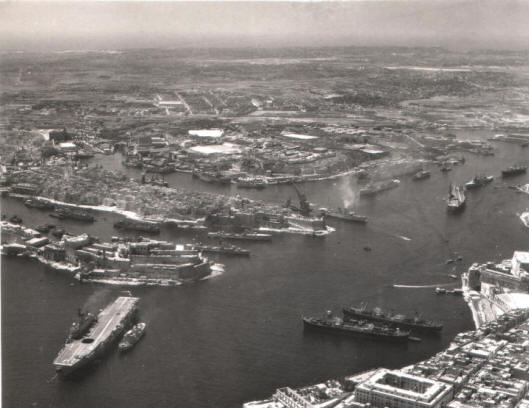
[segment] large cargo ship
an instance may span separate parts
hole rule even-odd
[[[271,234],[259,233],[235,233],[213,232],[209,232],[207,236],[214,238],[228,239],[237,240],[243,240],[264,241],[269,241],[273,238]]]
[[[502,177],[509,177],[526,173],[527,169],[527,166],[521,165],[515,165],[503,170],[502,171]]]
[[[98,314],[96,323],[91,326],[89,330],[78,339],[71,338],[64,346],[55,359],[53,363],[58,374],[62,376],[68,375],[93,361],[104,353],[122,334],[132,323],[136,315],[137,309],[138,298],[130,297],[118,297],[114,302],[110,304]]]
[[[400,342],[404,342],[408,340],[410,332],[391,327],[367,322],[355,321],[344,322],[342,319],[335,317],[318,318],[312,317],[303,317],[304,327],[310,329],[329,332],[342,335],[347,335],[362,338],[385,340]]]
[[[447,201],[447,211],[454,213],[463,210],[465,206],[466,202],[466,198],[462,188],[456,185],[450,185],[449,195]]]
[[[418,330],[428,332],[440,332],[444,326],[441,323],[417,317],[412,318],[401,314],[391,314],[383,311],[379,308],[375,308],[367,311],[365,306],[359,307],[348,307],[343,309],[344,321],[362,319],[374,322],[378,322],[402,329],[413,330]]]

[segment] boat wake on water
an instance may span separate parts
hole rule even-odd
[[[393,284],[392,286],[395,288],[407,288],[416,289],[427,288],[431,288],[454,285],[454,281],[450,283],[433,284],[427,285],[409,285]]]
[[[406,241],[411,241],[411,238],[401,235],[394,235],[397,237],[402,239]]]

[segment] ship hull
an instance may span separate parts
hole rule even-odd
[[[401,335],[386,335],[379,333],[375,333],[366,331],[350,329],[346,329],[341,327],[334,327],[322,325],[303,319],[305,329],[345,336],[359,338],[363,339],[378,340],[401,343],[403,342],[407,342],[409,337],[409,333],[404,333]]]
[[[98,336],[104,336],[102,340],[96,339],[97,344],[90,350],[79,351],[81,342],[77,342],[67,343],[61,351],[54,362],[54,366],[57,373],[61,378],[66,378],[76,374],[80,374],[82,370],[101,357],[105,355],[124,333],[133,323],[136,318],[138,308],[134,305],[131,309],[127,311],[111,329],[104,328],[99,332]],[[71,362],[74,358],[71,356],[75,356],[75,361]],[[86,353],[81,355],[78,353]]]
[[[337,219],[351,222],[360,223],[364,224],[367,223],[367,217],[361,216],[354,216],[342,214],[338,214],[330,213],[325,216],[332,219]]]
[[[386,324],[392,327],[398,327],[402,329],[434,333],[440,333],[443,327],[442,325],[433,325],[433,326],[417,324],[417,323],[403,321],[403,322],[398,321],[398,322],[395,321],[383,316],[378,316],[370,314],[361,313],[353,310],[344,308],[343,311],[345,321],[352,319],[359,319],[366,320],[374,322],[378,322]]]

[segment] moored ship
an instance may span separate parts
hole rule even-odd
[[[400,184],[400,180],[396,179],[386,181],[378,182],[369,184],[361,189],[359,190],[360,195],[372,195],[391,189],[396,188]]]
[[[454,213],[463,210],[465,206],[466,202],[466,198],[462,188],[456,185],[451,185],[450,188],[449,195],[447,201],[447,211]]]
[[[409,317],[402,314],[391,314],[383,311],[379,308],[375,308],[367,311],[365,305],[358,307],[351,307],[343,308],[344,320],[347,321],[351,319],[355,320],[360,319],[387,324],[393,327],[399,327],[400,329],[413,330],[418,330],[428,332],[440,332],[444,326],[441,323],[421,318],[417,316],[413,317]]]
[[[270,241],[272,238],[272,234],[258,233],[236,233],[214,232],[209,232],[207,236],[214,238],[241,240],[266,241]]]
[[[361,215],[357,214],[353,211],[349,211],[340,207],[335,210],[327,210],[326,208],[322,208],[320,211],[324,217],[338,219],[352,222],[361,223],[367,223],[368,219],[366,216]]]
[[[198,245],[193,248],[199,251],[207,253],[207,252],[212,253],[218,253],[230,255],[234,255],[249,256],[251,251],[232,245],[212,246],[202,245]]]
[[[114,223],[114,227],[118,229],[130,230],[144,232],[148,233],[157,234],[160,232],[160,228],[159,223],[152,221],[135,219],[129,218],[125,218],[125,219],[118,221]]]
[[[24,201],[24,203],[27,207],[46,210],[55,208],[54,207],[54,206],[51,202],[37,198],[33,197]]]
[[[118,346],[119,352],[124,352],[129,350],[143,337],[145,330],[146,325],[143,321],[133,326],[133,328],[126,332],[123,337]]]
[[[53,362],[58,375],[65,376],[74,372],[85,366],[103,354],[109,347],[130,326],[137,312],[137,308],[138,298],[130,297],[118,297],[115,301],[110,304],[98,314],[96,323],[91,326],[89,330],[78,339],[73,339],[65,344]]]
[[[94,222],[95,218],[92,215],[85,211],[80,210],[76,210],[66,207],[64,208],[56,208],[53,213],[50,214],[50,216],[59,219],[71,219],[79,221],[90,222]]]
[[[345,322],[341,319],[337,317],[331,317],[329,316],[325,318],[303,317],[304,326],[305,328],[345,335],[362,338],[385,340],[397,342],[404,342],[408,340],[410,332],[387,326],[381,325],[377,325],[371,322],[353,321]]]
[[[467,190],[481,187],[492,182],[494,178],[495,177],[491,176],[476,175],[473,179],[465,184],[465,187]]]
[[[515,165],[503,170],[502,171],[502,177],[510,177],[526,173],[527,169],[527,166],[521,165]]]
[[[238,188],[250,188],[261,189],[265,188],[268,184],[267,180],[263,178],[253,178],[249,177],[245,178],[243,177],[239,177],[235,182],[235,183]]]

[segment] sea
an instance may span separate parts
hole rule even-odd
[[[335,231],[324,239],[285,233],[275,235],[272,242],[240,242],[252,255],[247,258],[218,255],[211,257],[225,266],[222,273],[197,283],[175,287],[121,287],[77,282],[69,273],[53,271],[36,262],[19,258],[1,257],[2,316],[2,401],[4,407],[107,407],[119,408],[152,407],[240,407],[244,402],[270,397],[278,387],[299,387],[380,367],[399,368],[426,358],[446,347],[458,332],[474,329],[471,313],[461,296],[434,294],[434,287],[459,288],[459,275],[475,262],[498,261],[511,257],[514,250],[529,250],[529,231],[517,216],[529,207],[529,195],[514,192],[508,185],[529,183],[529,174],[502,180],[500,171],[513,163],[529,160],[529,151],[513,144],[496,143],[494,156],[487,157],[464,153],[467,162],[444,174],[433,164],[431,179],[413,182],[410,176],[402,177],[399,187],[368,198],[360,197],[354,176],[299,185],[300,189],[318,208],[352,205],[357,212],[370,218],[366,225],[329,220]],[[140,317],[147,325],[146,335],[131,352],[120,356],[116,348],[73,381],[57,379],[52,362],[65,341],[69,327],[76,318],[78,308],[96,311],[127,291],[140,298]],[[363,304],[405,314],[422,316],[445,323],[440,337],[424,337],[421,342],[402,345],[304,331],[301,316],[340,312],[342,306]],[[271,186],[263,190],[239,190],[234,186],[215,186],[192,178],[191,174],[177,173],[165,177],[171,186],[245,196],[283,204],[288,199],[298,200],[292,185]],[[476,174],[495,175],[490,185],[468,192],[467,207],[460,215],[447,214],[445,201],[450,183],[464,184]],[[101,212],[93,225],[74,221],[60,221],[69,233],[87,232],[105,241],[120,233],[112,227],[119,216]],[[29,227],[55,221],[45,212],[27,208],[18,200],[2,198],[2,215],[18,214]],[[180,242],[212,242],[204,231],[178,230],[164,227],[159,238]],[[139,178],[139,170],[123,168],[118,155],[94,157],[92,161]],[[458,138],[486,138],[492,134],[484,131],[460,131]],[[447,264],[447,260],[461,256],[462,260]]]

